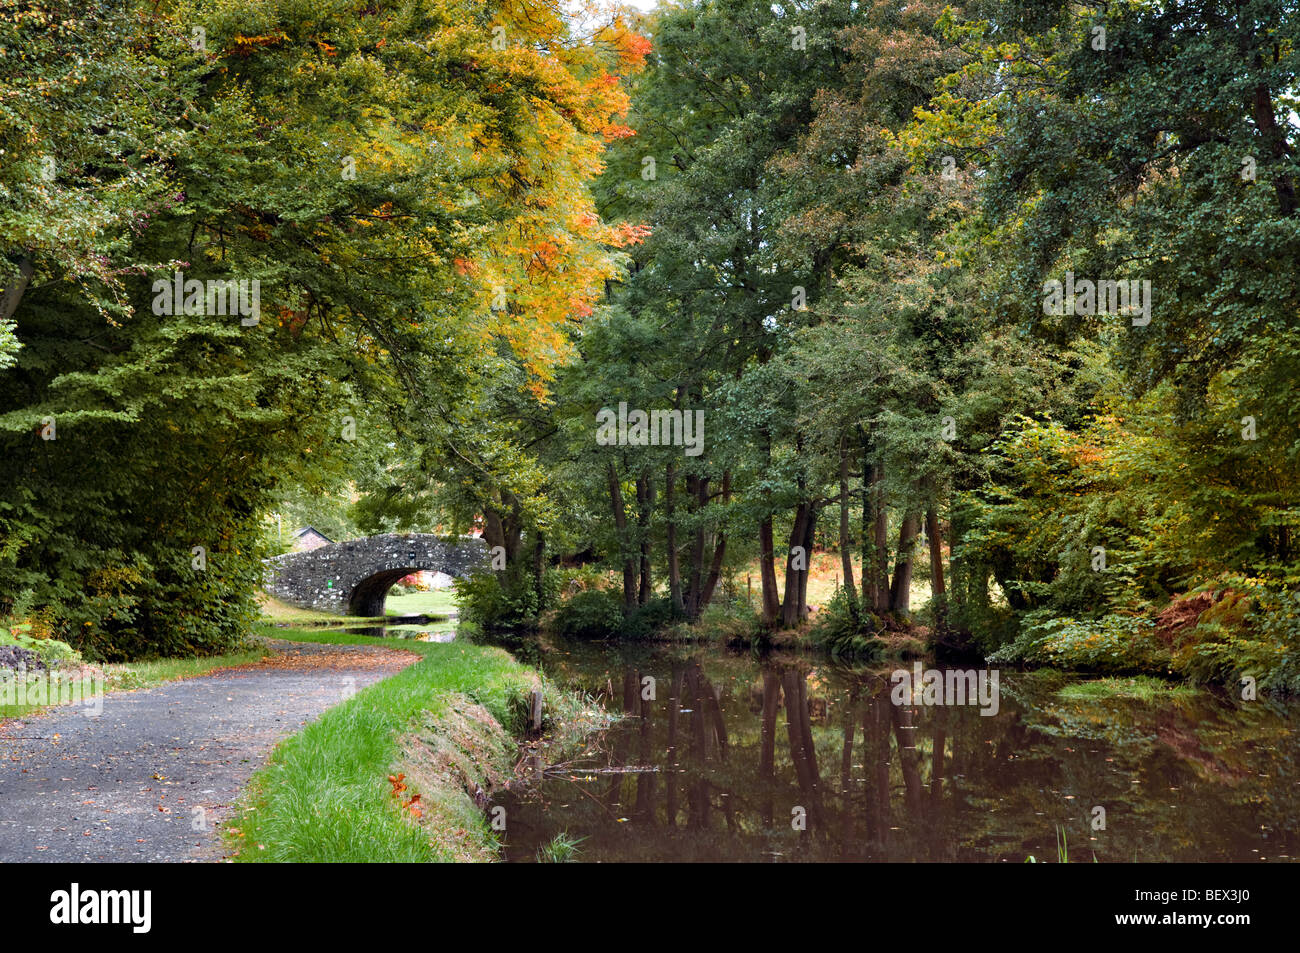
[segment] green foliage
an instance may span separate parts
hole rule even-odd
[[[998,481],[968,497],[969,528],[962,540],[962,559],[999,583],[1011,609],[1024,614],[1015,647],[994,656],[1103,670],[1176,671],[1200,681],[1233,682],[1248,669],[1275,691],[1295,682],[1288,656],[1297,642],[1292,632],[1282,632],[1261,642],[1248,631],[1254,623],[1237,615],[1219,619],[1216,636],[1208,624],[1197,627],[1195,645],[1179,647],[1172,658],[1141,634],[1174,593],[1196,587],[1249,585],[1254,598],[1278,610],[1258,615],[1275,628],[1296,596],[1295,581],[1288,576],[1296,515],[1291,501],[1300,485],[1294,434],[1276,431],[1243,440],[1236,405],[1257,387],[1236,372],[1212,380],[1204,416],[1179,423],[1168,417],[1173,388],[1163,383],[1138,400],[1112,400],[1107,410],[1071,429],[1053,421],[1024,420],[992,449],[1002,460]],[[989,605],[979,618],[987,630],[1007,633],[983,644],[994,650],[1016,631],[987,623],[1006,611]],[[1054,637],[1044,616],[1060,615]],[[1104,567],[1099,568],[1096,546],[1104,549]],[[1127,645],[1123,627],[1136,626]],[[1258,578],[1245,574],[1268,567]],[[1224,612],[1221,604],[1206,616]]]
[[[246,633],[271,538],[264,516],[277,508],[322,520],[334,529],[437,524],[427,491],[435,467],[406,448],[457,450],[473,475],[449,474],[458,486],[484,486],[481,498],[527,482],[531,467],[488,421],[483,395],[496,384],[537,398],[567,346],[568,322],[614,272],[618,239],[595,214],[588,188],[613,119],[625,107],[617,76],[636,67],[623,21],[613,18],[595,40],[576,36],[554,2],[518,6],[473,0],[347,0],[329,6],[206,0],[166,4],[42,0],[0,13],[0,411],[0,614],[44,618],[67,643],[99,659],[222,652]],[[196,314],[162,306],[152,285],[181,271],[188,280],[259,282],[260,315]],[[499,376],[492,352],[507,354],[520,378]],[[492,47],[494,21],[508,28],[510,48]],[[369,494],[354,510],[336,505],[359,487]],[[510,307],[492,308],[498,286],[509,291]],[[505,614],[533,618],[541,606],[520,606]],[[410,500],[396,490],[415,469]],[[196,23],[204,27],[202,49],[190,45]]]
[[[1253,677],[1258,691],[1300,694],[1300,591],[1278,587],[1275,580],[1229,575],[1217,582],[1228,588],[1223,598],[1202,613],[1194,629],[1178,642],[1174,651],[1174,668],[1196,682],[1223,684],[1236,695],[1241,692],[1243,677]]]
[[[42,0],[0,20],[0,405],[0,615],[33,622],[93,659],[220,652],[247,630],[263,557],[279,545],[267,513],[343,535],[480,524],[509,566],[459,587],[463,618],[493,630],[530,628],[558,601],[556,628],[581,637],[682,633],[682,617],[723,638],[756,639],[754,613],[725,590],[732,567],[758,557],[764,622],[796,624],[807,610],[798,583],[777,595],[773,559],[826,539],[827,515],[844,505],[843,545],[867,565],[860,598],[903,619],[915,556],[917,516],[931,516],[949,548],[945,631],[1000,659],[1231,682],[1249,673],[1273,690],[1296,685],[1293,607],[1300,588],[1300,209],[1296,137],[1299,19],[1284,0],[1087,8],[1060,0],[954,6],[934,0],[779,5],[753,0],[668,5],[653,16],[650,54],[617,15],[584,39],[554,1],[402,0],[386,5],[190,0],[168,6]],[[153,313],[152,280],[182,269],[198,278],[260,280],[264,315],[253,328],[221,316]],[[1135,326],[1117,315],[1043,313],[1043,281],[1065,274],[1150,281],[1153,321]],[[706,414],[703,447],[611,445],[593,439],[595,413],[620,404]],[[1172,596],[1218,583],[1246,595],[1167,646],[1150,631]],[[824,607],[813,637],[834,654],[872,652],[869,614],[844,592]],[[541,568],[574,552],[600,567],[583,576]],[[606,592],[592,572],[621,573],[623,593]],[[493,48],[487,24],[506,24],[509,49]],[[206,25],[206,50],[185,42],[194,22]]]
[[[490,632],[501,632],[535,628],[542,610],[535,579],[522,563],[515,563],[504,572],[478,571],[467,578],[457,580],[455,600],[461,619],[479,626]]]
[[[665,595],[649,598],[645,604],[634,607],[621,622],[621,633],[628,638],[648,638],[654,636],[681,618],[681,614],[675,610],[671,599]]]
[[[1173,684],[1167,680],[1151,676],[1139,675],[1125,678],[1111,677],[1072,681],[1055,693],[1063,699],[1084,701],[1115,698],[1134,699],[1149,703],[1160,704],[1172,697],[1193,697],[1199,689],[1186,685]]]
[[[620,593],[610,588],[594,588],[580,591],[560,602],[550,623],[550,627],[556,634],[577,639],[604,639],[614,637],[637,639],[656,637],[680,617],[674,610],[670,599],[665,596],[655,597],[625,613]]]
[[[47,667],[53,668],[81,662],[81,655],[65,642],[50,638],[41,638],[31,634],[31,624],[17,624],[7,627],[0,627],[0,645],[7,645],[27,649],[36,653]]]
[[[1123,525],[1122,499],[1098,491],[1103,485],[1097,474],[1082,465],[1093,445],[1058,424],[1023,419],[1013,433],[991,449],[1003,457],[1009,477],[969,496],[969,529],[963,538],[962,559],[989,568],[1014,608],[1024,611],[1047,605],[1060,612],[1074,612],[1102,604],[1118,587],[1116,572],[1124,566],[1122,546],[1127,538]],[[1104,547],[1108,572],[1093,568],[1100,565],[1093,549],[1098,546]]]
[[[582,639],[602,639],[621,632],[625,623],[620,594],[608,589],[594,589],[580,592],[561,602],[556,611],[552,625],[556,633],[568,637]]]
[[[810,638],[835,658],[859,660],[877,658],[881,652],[883,644],[873,636],[878,625],[869,612],[864,609],[860,602],[851,599],[846,589],[840,586],[818,613],[810,633]]]
[[[715,599],[701,614],[698,620],[689,624],[682,622],[674,623],[661,630],[660,635],[667,640],[687,642],[698,641],[719,642],[741,646],[751,646],[760,644],[767,638],[768,630],[760,616],[742,600]]]
[[[1161,639],[1154,620],[1146,615],[1112,614],[1080,619],[1054,615],[1054,610],[1042,609],[1025,615],[1019,636],[987,656],[990,664],[1022,663],[1113,674],[1146,673],[1162,676],[1179,676],[1197,683],[1220,684],[1237,694],[1245,677],[1254,678],[1257,691],[1290,694],[1300,693],[1300,597],[1292,590],[1278,589],[1273,581],[1232,576],[1219,580],[1217,585],[1232,587],[1171,642]]]
[[[1015,641],[990,654],[987,659],[991,665],[1020,662],[1111,674],[1153,672],[1165,674],[1171,672],[1172,659],[1168,649],[1155,634],[1153,621],[1135,616],[1107,615],[1097,619],[1078,619],[1054,616],[1041,611],[1027,616],[1021,632]]]

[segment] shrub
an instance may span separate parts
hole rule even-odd
[[[81,655],[67,643],[51,638],[40,638],[31,633],[32,625],[24,623],[0,628],[0,644],[26,649],[36,653],[47,667],[55,668],[66,663],[80,663]]]
[[[850,597],[846,589],[840,586],[830,600],[822,607],[810,632],[811,640],[836,658],[873,658],[881,652],[881,642],[873,636],[877,627],[873,616],[862,608],[861,604]]]
[[[499,574],[488,571],[480,571],[456,582],[455,600],[461,619],[479,626],[486,631],[510,631],[535,628],[541,609],[535,579],[525,566],[518,563]]]
[[[1053,618],[1041,611],[1027,615],[1025,627],[1015,641],[989,655],[987,659],[990,664],[1022,662],[1110,673],[1126,673],[1137,672],[1167,674],[1171,671],[1172,655],[1155,633],[1155,622],[1140,616],[1112,614],[1096,619]]]
[[[580,852],[579,845],[587,838],[581,837],[574,838],[566,831],[558,834],[551,841],[537,851],[537,859],[539,863],[573,863]]]
[[[596,639],[624,633],[625,620],[622,610],[621,598],[615,590],[594,589],[579,592],[558,606],[553,625],[556,633],[566,637],[581,639]]]
[[[637,607],[623,620],[622,634],[629,638],[647,638],[657,634],[666,628],[679,618],[673,607],[670,597],[665,595],[650,599],[646,604]]]
[[[1223,684],[1235,690],[1244,676],[1253,677],[1260,691],[1300,694],[1300,593],[1292,589],[1280,589],[1264,580],[1235,576],[1226,594],[1202,613],[1193,629],[1180,637],[1174,652],[1173,664],[1176,671],[1198,682]]]
[[[693,625],[685,623],[672,626],[669,631],[670,636],[683,641],[717,641],[753,644],[761,641],[767,634],[761,618],[743,599],[716,599],[705,608],[700,617]]]
[[[554,575],[556,592],[560,596],[566,598],[583,591],[606,588],[609,576],[607,571],[594,566],[579,566],[577,567],[564,567],[551,570]]]

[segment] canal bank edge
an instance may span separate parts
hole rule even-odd
[[[327,632],[294,632],[291,638],[340,644],[363,644],[405,649],[423,655],[422,661],[352,696],[279,745],[250,782],[237,812],[223,832],[228,857],[239,862],[387,862],[490,861],[498,858],[500,840],[508,834],[508,819],[491,807],[491,795],[512,781],[522,744],[563,750],[574,739],[609,723],[609,716],[592,702],[558,688],[501,649],[461,642],[429,643]],[[535,728],[531,700],[539,691],[543,700],[541,726]]]

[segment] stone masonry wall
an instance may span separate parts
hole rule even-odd
[[[382,614],[384,594],[393,583],[416,570],[441,571],[458,578],[468,576],[473,569],[488,564],[488,553],[485,541],[468,537],[448,539],[426,534],[387,534],[327,545],[311,551],[287,554],[267,560],[266,591],[281,600],[299,607],[344,614],[373,616]]]

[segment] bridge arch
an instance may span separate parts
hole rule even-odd
[[[393,584],[411,573],[423,570],[441,572],[457,578],[468,576],[474,569],[488,564],[487,546],[482,540],[471,538],[445,538],[427,534],[386,534],[326,545],[310,551],[286,554],[267,561],[265,590],[280,600],[299,607],[355,616],[382,617],[387,593]]]
[[[378,617],[384,615],[387,594],[393,585],[420,568],[386,569],[378,572],[357,582],[353,587],[348,597],[347,616]]]

